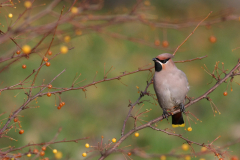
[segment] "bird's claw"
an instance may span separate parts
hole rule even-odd
[[[165,118],[168,119],[168,116],[171,116],[171,114],[165,110],[163,110],[163,115],[162,115],[165,120]]]
[[[185,113],[185,108],[182,102],[180,105],[180,111],[184,113]]]

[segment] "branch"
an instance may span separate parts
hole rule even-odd
[[[99,159],[99,160],[103,160],[104,159],[117,149],[118,146],[128,137],[132,134],[137,131],[151,126],[151,125],[156,123],[164,119],[162,116],[159,117],[147,123],[137,127],[136,128],[131,130],[120,138],[113,147],[106,151]],[[185,105],[185,108],[187,108],[197,102],[203,99],[207,98],[207,96],[215,90],[219,85],[225,81],[234,74],[234,71],[237,70],[240,65],[240,59],[239,59],[237,64],[225,77],[220,80],[211,88],[205,93],[199,97],[189,102]],[[175,114],[180,112],[180,110],[179,109],[175,111],[170,114]],[[195,144],[197,144],[196,142]]]

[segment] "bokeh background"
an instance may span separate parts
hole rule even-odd
[[[146,82],[151,76],[150,72],[146,71],[121,78],[121,82],[117,80],[102,83],[87,88],[86,97],[82,90],[71,91],[62,93],[61,98],[67,104],[60,110],[56,109],[54,96],[50,97],[44,96],[37,99],[37,105],[34,100],[28,107],[41,106],[38,108],[28,109],[21,112],[19,118],[25,133],[20,135],[12,129],[7,135],[18,141],[12,141],[7,138],[0,138],[0,148],[11,146],[17,147],[32,143],[48,142],[53,138],[59,127],[63,128],[57,140],[91,137],[87,140],[83,140],[78,143],[63,143],[50,145],[63,153],[63,159],[86,159],[89,155],[98,154],[97,150],[88,154],[86,158],[82,157],[82,153],[91,150],[84,147],[85,142],[95,147],[103,135],[105,144],[113,138],[119,139],[124,119],[127,117],[129,100],[135,102],[139,96],[137,85],[141,91],[145,88]],[[113,66],[114,70],[109,73],[108,77],[115,77],[126,71],[133,71],[152,62],[152,58],[159,54],[167,52],[172,53],[193,30],[195,26],[174,29],[168,28],[160,28],[142,24],[139,20],[107,26],[104,30],[117,33],[129,37],[142,39],[153,46],[156,39],[161,41],[160,47],[153,47],[124,39],[115,38],[103,33],[89,29],[83,30],[81,35],[76,35],[75,30],[68,23],[58,26],[59,31],[66,29],[62,34],[58,34],[55,38],[57,42],[51,49],[54,54],[59,52],[61,44],[74,48],[65,55],[61,55],[52,60],[50,67],[43,67],[39,74],[36,84],[47,83],[65,68],[67,70],[51,84],[56,87],[70,87],[76,74],[82,73],[78,81],[86,80],[77,85],[82,86],[92,82],[97,70],[96,81],[104,78],[104,64],[107,71]],[[224,63],[224,68],[230,70],[235,66],[239,57],[239,49],[232,51],[232,49],[240,46],[239,27],[239,20],[228,20],[224,21],[224,17],[228,15],[239,15],[240,2],[236,0],[228,1],[205,0],[195,1],[186,0],[152,1],[142,1],[142,9],[137,10],[137,14],[152,18],[154,22],[175,23],[183,23],[200,22],[210,11],[214,11],[207,21],[211,22],[217,18],[223,18],[222,22],[210,25],[200,26],[176,54],[174,61],[190,59],[207,55],[208,57],[204,59],[176,65],[186,73],[191,88],[187,96],[195,98],[203,94],[216,83],[202,68],[205,64],[211,72],[216,62]],[[221,113],[214,116],[209,100],[202,100],[187,109],[201,120],[193,122],[187,123],[187,127],[191,125],[193,129],[191,133],[182,128],[172,129],[171,124],[171,119],[156,123],[160,129],[168,128],[196,142],[203,143],[208,143],[221,136],[218,140],[213,143],[216,147],[238,140],[240,131],[239,112],[240,114],[239,100],[240,86],[232,82],[233,92],[228,81],[217,88],[214,92],[209,95]],[[120,147],[132,145],[124,149],[142,148],[146,153],[166,154],[174,151],[178,153],[190,153],[191,151],[181,151],[181,145],[185,142],[181,139],[147,128],[139,131],[140,136],[136,139],[133,135],[125,140]],[[22,80],[38,67],[45,50],[41,50],[38,54],[33,54],[29,59],[23,58],[12,65],[0,75],[1,88],[15,84]],[[9,114],[23,104],[26,90],[3,91],[0,96],[0,112],[7,112],[1,117],[2,127]],[[102,15],[117,15],[128,14],[137,1],[131,0],[105,0],[102,10],[87,12],[83,14]],[[24,11],[23,3],[16,2],[16,9],[9,7],[1,7],[0,22],[5,25],[0,29],[6,33],[8,24],[17,19],[17,15]],[[153,98],[145,96],[143,100],[148,100],[140,110],[152,109],[143,120],[149,121],[162,115],[162,110],[158,105],[154,105]],[[49,5],[50,1],[37,1],[33,4],[37,6],[27,16],[35,15]],[[238,143],[226,149],[226,159],[230,159],[231,155],[240,156]],[[33,39],[24,36],[16,41],[21,44],[26,43],[32,47],[39,41],[40,37]],[[5,52],[17,47],[9,40],[1,45],[1,57],[5,56]],[[56,21],[57,17],[51,15],[34,22],[36,26],[46,24],[52,21]],[[54,9],[58,14],[64,4],[67,8],[71,6],[72,1],[61,1]],[[125,159],[121,153],[111,155],[106,159]],[[192,159],[216,159],[213,154],[205,156],[192,157]],[[133,119],[129,119],[126,128],[126,132],[133,128]],[[41,47],[47,48],[52,38],[50,35]],[[170,45],[166,48],[161,47],[163,40],[167,40]],[[52,152],[49,148],[45,154],[54,160]],[[72,40],[66,44],[63,39],[67,34]],[[212,44],[209,40],[209,36],[215,36],[217,41]],[[200,151],[201,147],[193,145],[195,152]],[[7,15],[12,12],[14,16],[10,21]],[[135,107],[134,114],[142,106]],[[132,155],[131,159],[143,159]],[[22,69],[22,64],[26,64],[28,68]],[[154,94],[152,85],[148,90]],[[0,64],[2,69],[8,62]],[[228,96],[223,96],[224,91],[228,92]],[[239,78],[235,77],[234,81],[239,82]],[[101,23],[87,21],[83,23]],[[43,3],[47,5],[38,7]],[[98,156],[90,159],[98,159]],[[37,93],[39,88],[33,92]]]

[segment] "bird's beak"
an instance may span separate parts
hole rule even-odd
[[[152,61],[156,61],[156,58],[153,58]]]

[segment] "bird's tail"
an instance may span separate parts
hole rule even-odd
[[[185,124],[183,119],[182,112],[178,112],[180,113],[177,113],[173,115],[172,116],[172,127],[175,127],[173,128],[178,127],[185,127]]]

